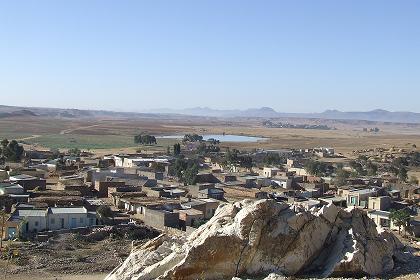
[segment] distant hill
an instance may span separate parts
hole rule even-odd
[[[420,123],[420,113],[410,112],[393,112],[380,109],[364,112],[344,112],[336,110],[329,110],[319,113],[286,113],[278,112],[269,107],[253,108],[242,110],[226,110],[214,109],[206,107],[198,107],[179,110],[171,109],[154,109],[144,113],[134,112],[120,112],[100,110],[63,109],[57,108],[21,107],[0,105],[0,118],[17,117],[43,117],[66,118],[76,119],[79,118],[107,118],[111,119],[120,118],[161,118],[169,115],[173,118],[185,116],[228,118],[240,117],[241,118],[291,118],[316,119],[320,119],[365,121],[380,122],[407,123]]]
[[[117,112],[101,110],[90,110],[70,109],[52,108],[30,107],[24,107],[10,106],[0,105],[0,118],[17,117],[41,117],[64,118],[69,118],[73,119],[84,118],[108,118],[112,119],[119,118],[128,118],[151,117],[159,117],[159,115],[153,114],[126,112]]]
[[[201,116],[224,117],[249,117],[272,118],[308,118],[346,120],[358,120],[382,122],[409,123],[420,123],[420,113],[410,112],[393,112],[380,109],[363,112],[344,112],[336,110],[328,110],[321,113],[286,113],[278,112],[269,107],[254,108],[243,110],[218,110],[205,107],[197,107],[193,108],[180,110],[167,109],[153,110],[150,112],[159,113],[179,114]]]
[[[176,114],[197,116],[210,117],[252,117],[273,118],[278,117],[279,113],[273,109],[268,107],[256,108],[252,108],[244,110],[225,110],[213,109],[206,107],[196,107],[194,108],[190,108],[178,110],[172,109],[162,109],[150,110],[150,112],[162,114]]]
[[[320,118],[335,119],[360,120],[387,122],[413,123],[420,123],[420,113],[408,112],[392,112],[384,110],[378,109],[373,111],[361,112],[343,112],[335,110],[328,110],[322,113],[318,114]]]
[[[19,110],[7,112],[1,112],[0,110],[0,118],[17,117],[33,116],[37,116],[35,113],[29,110],[25,109],[21,110]]]

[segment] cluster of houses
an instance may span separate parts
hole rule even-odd
[[[172,229],[182,231],[189,231],[212,217],[220,203],[225,201],[223,189],[218,188],[213,184],[200,184],[192,186],[184,186],[168,175],[168,168],[175,158],[164,156],[119,155],[93,159],[88,157],[66,157],[56,164],[46,158],[42,160],[43,153],[39,152],[34,161],[18,164],[14,163],[12,168],[6,164],[5,169],[0,170],[2,177],[0,183],[0,206],[6,218],[2,231],[2,239],[13,239],[19,236],[31,238],[48,233],[96,226],[103,222],[98,218],[97,209],[106,204],[114,212],[112,224],[138,222],[161,230]],[[153,164],[158,164],[161,171],[152,168]],[[202,174],[197,177],[205,178],[209,175]],[[48,168],[43,167],[48,163]]]
[[[263,175],[270,177],[277,187],[269,196],[279,201],[283,201],[304,207],[306,209],[319,208],[326,204],[332,203],[337,206],[345,208],[357,208],[364,209],[369,217],[374,221],[379,229],[385,229],[398,230],[398,228],[391,219],[391,211],[396,210],[406,210],[411,216],[408,229],[411,234],[417,237],[420,237],[420,186],[413,184],[400,183],[397,178],[392,178],[389,176],[384,176],[360,178],[349,178],[343,186],[336,186],[332,184],[333,180],[329,177],[319,177],[306,175],[298,176],[293,172],[285,171],[281,171],[277,168],[263,168]]]
[[[114,213],[112,223],[141,223],[165,231],[190,232],[211,218],[221,203],[245,199],[273,199],[310,209],[317,208],[329,203],[342,207],[355,207],[364,209],[379,228],[396,228],[389,216],[391,209],[405,209],[411,213],[410,233],[419,237],[420,223],[418,202],[420,201],[420,186],[399,183],[397,179],[387,176],[356,178],[348,178],[344,185],[335,187],[332,176],[322,177],[311,176],[304,167],[303,160],[310,155],[321,158],[335,157],[334,148],[318,148],[298,151],[282,150],[258,151],[257,155],[271,153],[276,153],[287,158],[286,163],[255,167],[251,169],[224,165],[211,156],[199,156],[200,171],[196,176],[195,184],[187,185],[179,181],[170,171],[176,159],[172,156],[160,154],[136,154],[112,155],[96,158],[89,154],[63,157],[52,161],[48,152],[32,152],[27,154],[28,160],[24,163],[5,166],[0,172],[0,205],[7,218],[2,231],[4,239],[14,239],[18,236],[31,237],[51,232],[98,226],[102,222],[97,213],[98,207],[109,206]]]

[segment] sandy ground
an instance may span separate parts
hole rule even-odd
[[[0,273],[0,278],[0,279],[17,280],[29,280],[27,279],[36,280],[103,280],[106,276],[108,274],[102,274],[82,275],[59,275],[59,273],[55,274],[33,273],[24,273],[17,275],[1,275],[3,273]]]
[[[338,129],[334,130],[292,129],[284,128],[270,128],[262,126],[262,119],[226,119],[183,117],[184,118],[150,118],[131,120],[101,120],[97,119],[89,120],[74,120],[43,118],[16,118],[0,119],[0,136],[26,135],[19,137],[14,137],[20,139],[31,139],[45,135],[55,135],[59,136],[65,133],[68,137],[89,136],[92,141],[108,139],[112,140],[117,136],[124,136],[131,137],[140,132],[155,135],[165,135],[190,133],[207,134],[241,134],[255,136],[264,136],[270,140],[256,143],[234,143],[229,145],[237,148],[244,149],[264,148],[269,149],[294,148],[307,148],[321,146],[332,146],[339,152],[346,153],[359,149],[380,147],[387,148],[393,147],[408,148],[414,144],[420,147],[420,125],[368,123],[361,121],[349,123],[337,121],[319,120],[300,120],[305,123],[322,123]],[[114,152],[133,151],[137,148],[114,147],[114,149],[107,149],[107,153]],[[363,127],[380,127],[380,133],[362,132]],[[41,142],[36,148],[42,148]]]
[[[156,231],[145,227],[128,228],[112,227],[106,227],[83,234],[76,234],[68,233],[59,235],[52,238],[47,242],[17,242],[13,244],[13,251],[18,252],[18,257],[8,261],[3,259],[0,260],[0,280],[5,279],[30,279],[61,280],[102,279],[118,265],[123,262],[130,253],[132,240],[139,242],[144,242],[160,234]]]

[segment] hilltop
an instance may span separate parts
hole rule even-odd
[[[0,118],[25,116],[63,118],[72,119],[89,118],[126,119],[150,117],[157,118],[163,117],[168,115],[174,118],[189,116],[202,117],[229,118],[282,118],[334,120],[365,121],[377,122],[406,123],[415,124],[420,123],[420,113],[412,112],[401,112],[397,111],[393,112],[381,109],[369,111],[359,111],[345,112],[337,110],[329,110],[319,113],[289,113],[279,112],[270,107],[252,108],[241,110],[228,110],[214,109],[207,107],[198,107],[183,109],[171,109],[167,108],[161,109],[151,109],[144,112],[125,112],[102,110],[85,110],[72,108],[68,109],[58,108],[24,107],[0,105]]]

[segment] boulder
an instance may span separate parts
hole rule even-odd
[[[139,247],[135,248],[127,260],[107,276],[106,280],[143,279],[231,279],[235,277],[268,277],[265,279],[281,279],[285,276],[303,275],[313,275],[320,277],[350,275],[356,276],[365,275],[380,275],[393,269],[395,258],[401,257],[402,246],[392,233],[378,233],[375,225],[362,210],[356,209],[346,211],[331,204],[324,206],[318,211],[310,212],[271,200],[245,200],[237,203],[221,205],[211,220],[196,230],[185,241],[162,235]]]

